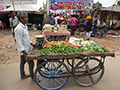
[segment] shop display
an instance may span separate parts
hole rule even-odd
[[[45,24],[44,27],[44,32],[57,32],[64,33],[68,32],[68,31],[65,26],[58,27],[58,25],[57,24],[53,26],[52,26],[49,24]]]
[[[85,41],[81,39],[77,40],[74,39],[74,41],[72,38],[71,42],[74,44],[68,43],[70,42],[60,41],[54,41],[48,42],[42,47],[44,48],[40,50],[41,54],[63,54],[74,53],[78,53],[86,51],[93,52],[97,52],[104,53],[102,52],[107,52],[109,51],[105,48],[96,43],[97,42],[91,41]]]
[[[63,27],[59,27],[58,32],[68,32],[68,30],[64,27],[66,26],[61,26]]]
[[[52,30],[52,26],[49,24],[45,24],[44,26],[45,32],[51,32]]]

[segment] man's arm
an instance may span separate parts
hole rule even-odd
[[[13,28],[13,23],[11,18],[9,19],[10,25],[10,27]]]
[[[27,54],[25,50],[22,51],[22,52],[25,58],[27,55]]]

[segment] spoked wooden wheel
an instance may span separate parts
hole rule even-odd
[[[35,72],[35,78],[36,82],[38,85],[39,86],[44,89],[47,90],[56,90],[64,86],[68,80],[69,76],[68,78],[69,74],[69,72],[67,67],[63,62],[59,61],[46,61],[48,62],[44,62],[39,65]]]
[[[76,83],[82,86],[91,86],[97,83],[102,77],[104,73],[104,67],[102,63],[99,59],[95,58],[90,58],[89,62],[88,59],[84,59],[80,62],[78,63],[74,71],[74,77],[73,77]]]

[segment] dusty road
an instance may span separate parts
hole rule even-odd
[[[105,72],[102,79],[96,84],[94,86],[88,87],[82,87],[78,85],[74,82],[73,78],[69,78],[69,79],[66,85],[59,90],[120,90],[120,54],[117,54],[117,56],[115,58],[109,57],[106,58],[104,66],[105,66]],[[4,64],[6,65],[2,64],[0,66],[0,90],[43,90],[35,83],[37,82],[34,82],[29,78],[22,80],[20,79],[19,68],[19,63],[14,63],[12,64]],[[30,73],[28,71],[28,66],[26,63],[25,69],[26,73]]]

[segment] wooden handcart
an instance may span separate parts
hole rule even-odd
[[[115,53],[111,53],[109,52],[105,53],[89,52],[76,53],[66,54],[62,54],[46,55],[40,54],[40,50],[34,48],[31,52],[27,57],[27,59],[32,60],[37,60],[37,67],[35,73],[35,78],[37,85],[43,89],[48,90],[55,90],[59,89],[65,85],[69,78],[69,77],[73,77],[76,83],[82,86],[91,86],[97,83],[102,77],[104,73],[104,63],[106,56],[109,56],[114,57],[115,55]]]

